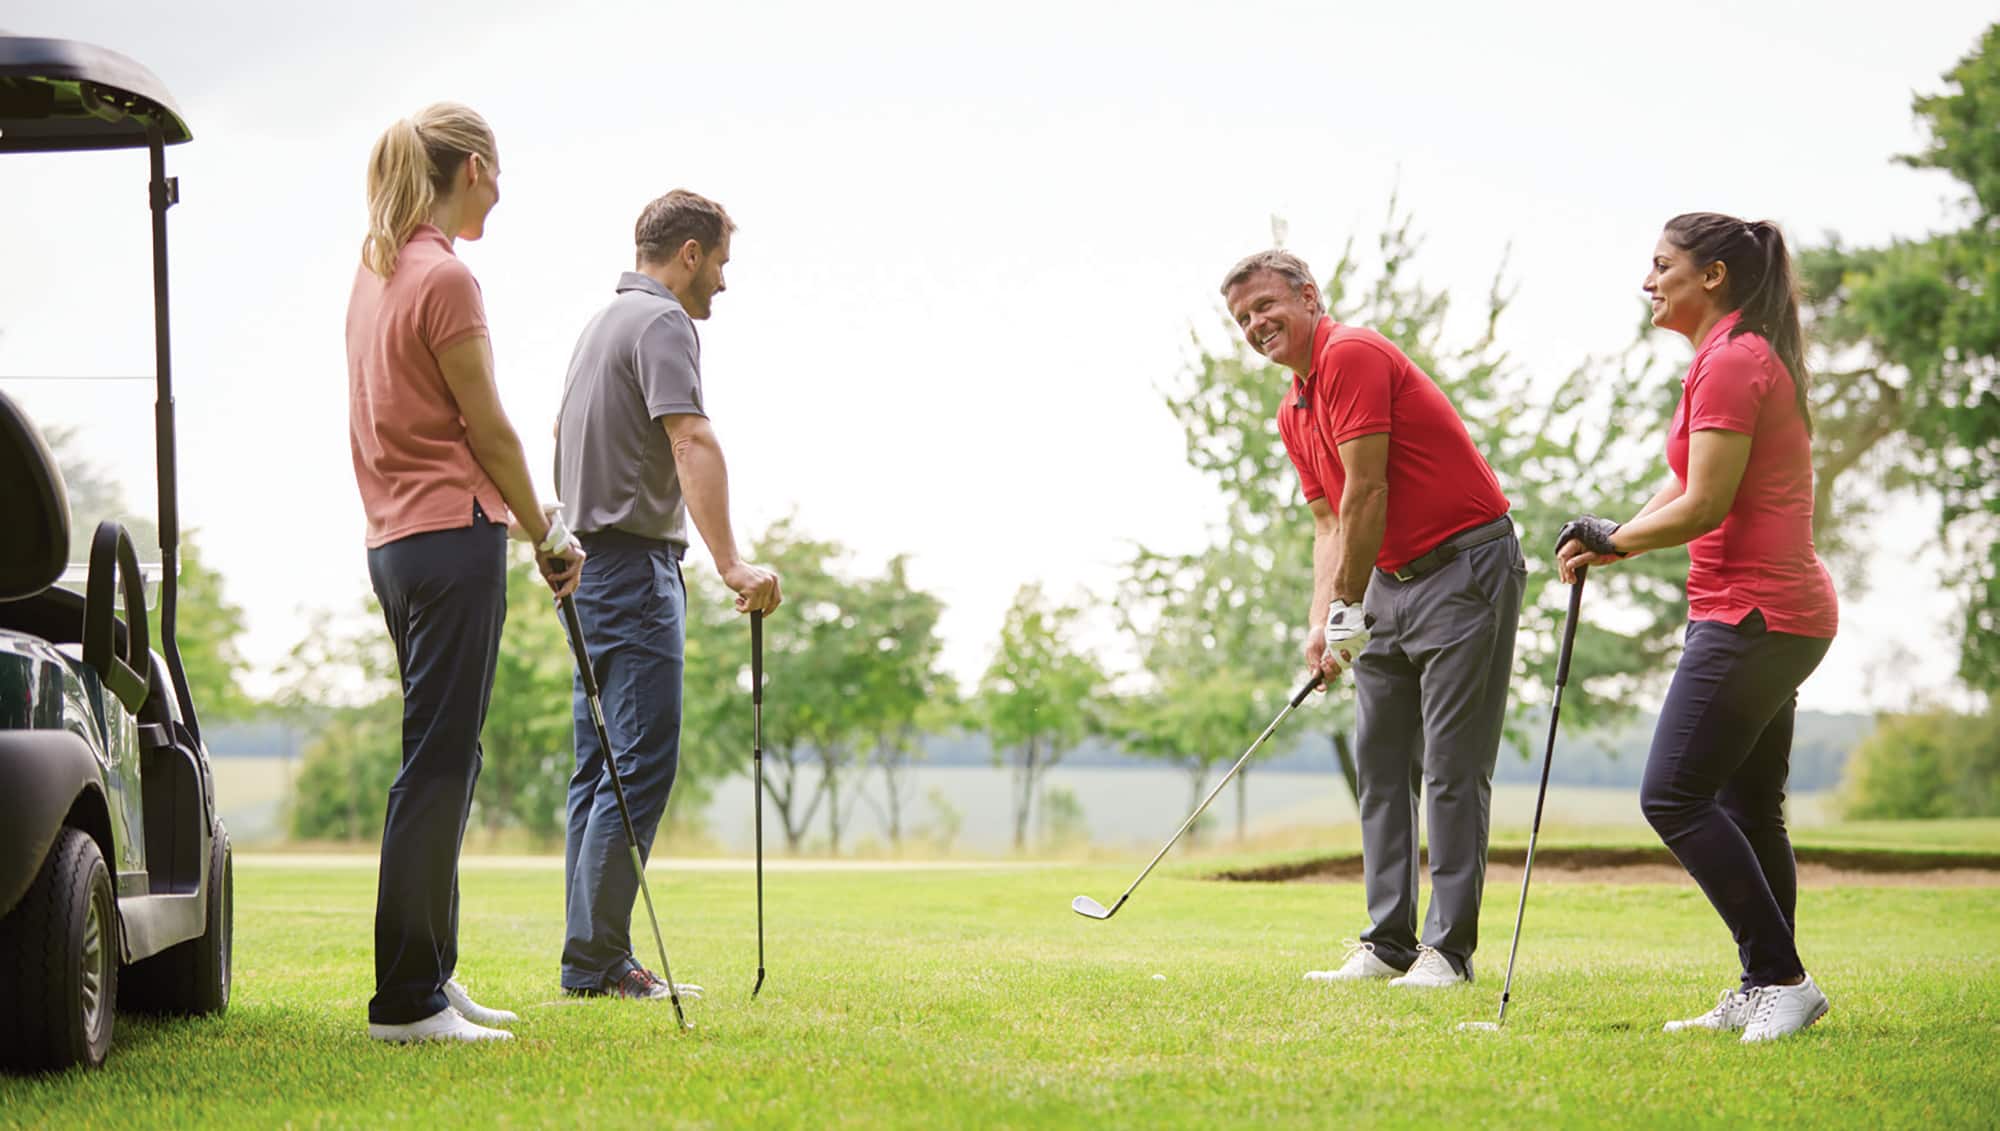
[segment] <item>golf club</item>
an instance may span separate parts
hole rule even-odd
[[[756,852],[756,892],[758,947],[758,966],[751,997],[755,999],[765,978],[763,887],[763,850],[762,827],[763,792],[761,750],[761,710],[763,683],[762,640],[763,611],[753,611],[751,615],[751,640],[753,687],[753,797]]]
[[[1563,692],[1568,676],[1587,567],[1578,567],[1570,595],[1565,618],[1552,703],[1548,737],[1540,779],[1540,785],[1524,867],[1521,894],[1498,1015],[1495,1021],[1462,1022],[1458,1027],[1461,1031],[1497,1031],[1502,1027],[1511,995],[1511,984],[1520,938],[1536,845],[1549,778]]]
[[[573,597],[565,596],[559,602],[584,688],[596,736],[608,767],[614,795],[627,838],[632,863],[645,904],[660,957],[661,977],[665,980],[677,1022],[684,1031],[693,1027],[687,1022],[669,965],[663,939],[647,883],[638,837],[630,814],[614,749],[609,738],[600,699],[600,692]]]
[[[1316,671],[1291,698],[1285,707],[1241,756],[1147,866],[1109,909],[1088,895],[1079,895],[1072,901],[1072,911],[1093,920],[1105,920],[1115,915],[1164,856],[1195,822],[1236,773],[1283,721],[1322,681],[1322,676]]]

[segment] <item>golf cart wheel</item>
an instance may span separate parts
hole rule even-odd
[[[97,1067],[105,1061],[113,1036],[119,965],[118,928],[111,875],[95,842],[79,829],[62,828],[37,877],[14,910],[0,924],[0,1060],[13,1069],[59,1070],[78,1065]]]
[[[216,822],[210,853],[206,926],[203,934],[126,968],[125,993],[120,1005],[136,1011],[180,1015],[219,1015],[226,1011],[230,996],[233,929],[233,867],[230,841],[221,821]]]

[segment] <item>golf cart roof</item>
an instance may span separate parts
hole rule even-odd
[[[14,36],[0,30],[0,152],[95,150],[146,147],[148,126],[158,125],[165,145],[190,141],[191,133],[172,98],[158,78],[140,64],[117,52],[70,40]]]

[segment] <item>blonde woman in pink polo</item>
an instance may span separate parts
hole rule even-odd
[[[396,651],[404,696],[403,765],[390,790],[382,843],[375,931],[377,986],[369,1005],[369,1036],[390,1042],[506,1040],[514,1014],[473,1003],[456,980],[457,862],[481,755],[479,744],[505,615],[505,542],[511,514],[537,549],[537,563],[558,597],[574,590],[583,554],[543,510],[526,469],[521,443],[500,404],[478,282],[452,251],[455,239],[477,240],[499,196],[497,151],[490,127],[463,105],[441,102],[392,125],[373,147],[366,181],[370,224],[350,298],[346,323],[353,464],[367,519],[368,570]]]

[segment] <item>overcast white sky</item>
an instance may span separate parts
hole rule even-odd
[[[168,154],[184,200],[171,214],[183,514],[250,617],[246,652],[262,668],[288,651],[312,607],[352,608],[367,591],[361,516],[346,443],[343,313],[364,222],[367,149],[387,123],[439,98],[469,102],[497,129],[504,194],[481,242],[458,246],[484,285],[504,398],[546,492],[559,387],[575,335],[631,259],[631,225],[646,200],[679,185],[719,198],[739,221],[728,290],[703,328],[707,400],[729,456],[738,527],[750,532],[787,513],[871,565],[909,551],[915,581],[947,601],[947,664],[973,680],[1019,583],[1108,593],[1134,542],[1177,551],[1202,545],[1216,496],[1183,462],[1180,434],[1156,391],[1185,366],[1189,329],[1216,330],[1218,275],[1287,218],[1290,246],[1324,271],[1350,235],[1367,247],[1395,186],[1429,238],[1419,272],[1472,313],[1507,245],[1519,292],[1506,343],[1529,369],[1551,378],[1627,340],[1646,259],[1665,217],[1696,208],[1778,219],[1799,240],[1835,230],[1852,243],[1922,234],[1950,221],[1951,182],[1890,163],[1919,144],[1908,102],[1968,51],[1994,11],[1987,3],[1816,3],[1541,4],[1011,3],[1005,5],[757,3],[174,3],[8,0],[0,27],[97,43],[140,59],[173,90],[197,140]],[[0,161],[0,375],[151,373],[143,156],[124,154]],[[1949,684],[1952,604],[1938,593],[1930,516],[1914,506],[1880,516],[1873,587],[1844,593],[1843,634],[1800,698],[1820,709],[1890,708]],[[151,396],[142,385],[3,382],[47,424],[88,422],[88,453],[149,499]]]

